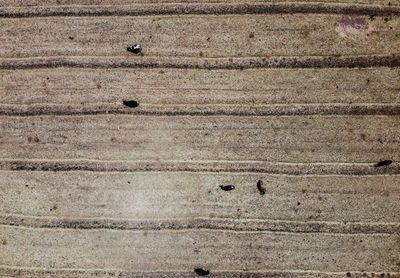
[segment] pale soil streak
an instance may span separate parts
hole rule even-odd
[[[194,271],[183,271],[149,272],[151,271],[143,272],[134,271],[110,270],[92,269],[88,270],[78,269],[54,269],[32,268],[20,268],[5,266],[0,266],[0,278],[7,277],[42,277],[67,278],[74,277],[78,278],[85,277],[102,277],[106,278],[111,277],[142,278],[146,278],[150,277],[155,278],[167,278],[172,277],[176,278],[199,277]],[[271,277],[292,278],[342,278],[346,277],[361,278],[369,278],[378,276],[382,278],[396,278],[400,277],[400,273],[396,272],[380,272],[382,273],[353,271],[349,272],[338,272],[290,270],[280,271],[276,270],[262,271],[253,271],[244,270],[235,272],[225,271],[212,271],[209,277],[228,278],[267,278]]]
[[[399,116],[306,116],[272,117],[190,116],[151,116],[129,115],[98,115],[96,116],[73,116],[1,117],[0,124],[2,132],[0,140],[1,147],[0,158],[5,159],[88,159],[132,161],[149,160],[157,161],[186,160],[193,163],[197,160],[217,160],[232,161],[236,160],[303,163],[324,162],[374,163],[383,159],[400,160],[398,149],[400,137],[400,125]]]
[[[275,232],[298,233],[345,234],[400,234],[400,223],[374,222],[338,222],[316,221],[296,221],[274,220],[250,219],[207,218],[196,218],[146,219],[127,219],[105,218],[77,218],[55,217],[38,217],[15,215],[0,215],[0,224],[11,226],[32,227],[30,228],[79,229],[89,230],[98,229],[121,230],[197,230],[205,229],[219,231],[227,230],[236,231],[256,231]]]
[[[241,57],[300,56],[326,56],[371,55],[382,54],[389,55],[398,53],[400,42],[400,21],[398,16],[392,16],[386,20],[380,15],[371,20],[368,16],[355,16],[362,28],[345,19],[340,15],[312,14],[294,14],[288,15],[268,14],[266,15],[239,15],[169,16],[129,17],[62,17],[11,19],[0,19],[0,39],[2,43],[0,50],[0,57],[9,58],[48,56],[122,56],[126,58],[136,56],[126,51],[127,46],[134,43],[140,43],[143,47],[143,56],[170,57]],[[343,37],[343,28],[360,30],[355,32],[356,36]]]
[[[50,217],[57,226],[62,226],[64,218],[68,228],[68,221],[81,218],[91,219],[86,226],[90,227],[90,223],[98,221],[106,226],[109,218],[123,228],[125,220],[134,219],[146,222],[170,222],[173,227],[174,218],[178,227],[184,227],[184,218],[189,226],[195,224],[191,219],[199,218],[200,223],[199,227],[207,225],[207,219],[214,226],[213,222],[230,222],[232,229],[239,228],[241,220],[249,220],[249,229],[257,229],[257,225],[250,220],[314,221],[343,222],[366,222],[365,231],[374,230],[379,224],[368,226],[368,222],[380,222],[384,232],[385,222],[400,223],[400,207],[396,204],[400,197],[400,176],[297,176],[271,175],[260,173],[222,173],[144,172],[130,173],[50,172],[0,171],[0,214],[27,216],[38,216],[37,222],[41,223],[40,217]],[[332,231],[338,232],[349,230],[346,226],[339,223],[321,223],[321,230],[329,232],[332,225]],[[261,178],[267,186],[267,193],[263,196],[259,194],[256,184]],[[220,185],[233,184],[236,188],[229,192],[220,190]],[[288,230],[295,230],[296,223],[288,223]],[[309,231],[318,231],[318,227],[313,227],[311,222]],[[359,230],[353,227],[354,231],[363,232],[362,223]],[[263,228],[262,222],[258,228]]]
[[[0,75],[3,81],[0,85],[0,97],[2,101],[0,108],[0,114],[12,115],[114,113],[181,114],[234,114],[238,115],[293,114],[341,114],[350,113],[390,114],[400,110],[396,105],[400,102],[399,86],[400,80],[399,68],[332,69],[250,69],[241,71],[221,70],[167,69],[116,69],[112,71],[105,69],[64,69],[8,70],[0,71]],[[123,104],[123,100],[136,100],[140,107],[136,109],[127,109]]]
[[[294,269],[324,271],[366,271],[395,272],[399,271],[398,260],[400,235],[318,234],[220,231],[204,230],[185,230],[175,231],[167,230],[155,231],[83,230],[61,229],[37,229],[5,226],[1,226],[1,238],[6,242],[0,250],[3,265],[19,267],[95,269],[118,269],[126,271],[191,271],[197,267],[219,271],[227,270],[234,271],[247,270],[260,271]]]
[[[1,81],[0,86],[1,105],[9,105],[56,104],[81,107],[88,104],[105,103],[115,103],[122,104],[122,100],[137,100],[139,104],[166,105],[249,105],[296,104],[334,104],[370,103],[383,104],[400,103],[400,68],[329,69],[249,69],[241,71],[223,70],[173,69],[90,69],[59,68],[53,69],[18,70],[0,70]]]

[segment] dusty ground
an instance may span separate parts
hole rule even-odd
[[[345,0],[339,1],[199,1],[53,0],[39,1],[0,0],[0,277],[195,277],[201,275],[219,277],[400,277],[400,94],[400,1]],[[127,46],[139,42],[143,50],[139,56],[126,51]],[[261,180],[265,186],[261,191],[257,187]]]

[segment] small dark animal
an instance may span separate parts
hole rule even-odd
[[[377,167],[387,166],[391,164],[392,164],[393,161],[391,160],[384,160],[380,161],[374,165],[377,169]]]
[[[257,187],[260,193],[260,195],[264,195],[266,192],[266,188],[267,190],[266,186],[262,180],[259,180],[257,183]]]
[[[123,104],[128,107],[134,108],[139,106],[139,103],[136,101],[132,100],[126,101],[124,99]]]
[[[220,188],[225,191],[230,191],[235,189],[235,186],[233,185],[220,185]]]
[[[206,276],[210,274],[210,271],[209,270],[205,270],[201,268],[197,268],[195,269],[194,270],[194,271],[197,275],[202,276]]]
[[[139,54],[142,50],[142,49],[141,45],[137,44],[132,45],[127,47],[127,51],[131,52],[135,54]]]

